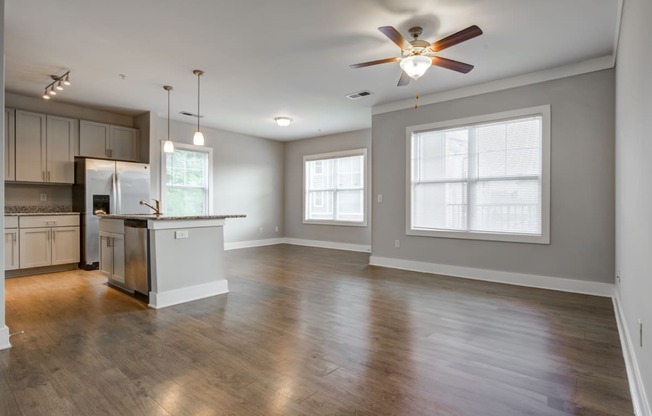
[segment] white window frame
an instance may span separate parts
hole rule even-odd
[[[368,199],[369,189],[368,185],[369,181],[368,167],[367,148],[356,149],[334,152],[310,155],[303,156],[303,178],[302,201],[303,207],[302,212],[304,224],[327,225],[347,226],[356,227],[366,227],[368,222]],[[306,218],[307,214],[306,208],[307,184],[308,177],[307,172],[307,162],[321,160],[343,158],[352,156],[363,156],[363,164],[362,169],[363,179],[363,221],[361,222],[334,220],[310,220]],[[336,196],[332,204],[336,205]]]
[[[173,142],[174,149],[180,149],[198,152],[207,153],[208,165],[207,179],[206,206],[208,209],[207,215],[211,215],[213,212],[213,200],[212,196],[213,184],[213,150],[211,147],[201,146],[183,143]],[[160,181],[160,195],[162,211],[165,214],[167,210],[166,191],[166,174],[167,170],[166,155],[163,148],[165,141],[161,141],[161,158]]]
[[[539,106],[439,122],[407,127],[406,132],[406,231],[406,235],[434,237],[512,242],[542,244],[550,244],[550,130],[551,126],[550,105]],[[498,232],[439,230],[412,228],[412,193],[411,174],[412,134],[417,133],[473,125],[519,118],[524,118],[530,116],[542,116],[541,178],[541,234],[503,233]]]

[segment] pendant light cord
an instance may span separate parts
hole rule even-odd
[[[168,96],[168,111],[167,130],[167,139],[169,142],[170,138],[170,89],[167,90]]]
[[[197,122],[197,131],[200,132],[200,81],[201,73],[198,73],[197,77],[198,81],[198,103]]]

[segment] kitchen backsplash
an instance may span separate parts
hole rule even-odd
[[[43,205],[37,206],[31,205],[17,205],[15,206],[5,206],[5,213],[47,213],[68,212],[72,212],[72,207],[68,205]]]

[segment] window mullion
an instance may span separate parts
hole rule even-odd
[[[473,229],[475,222],[475,192],[478,180],[478,154],[477,150],[478,146],[477,141],[477,130],[475,126],[470,126],[468,130],[468,170],[467,174],[468,178],[467,185],[467,220],[466,229],[469,230]]]

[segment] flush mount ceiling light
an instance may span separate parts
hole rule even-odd
[[[432,64],[432,58],[427,57],[422,55],[413,55],[408,57],[401,60],[399,64],[402,70],[411,78],[415,80],[421,77],[428,69]]]
[[[174,153],[174,147],[173,143],[170,139],[170,92],[174,87],[166,85],[162,88],[167,91],[168,98],[168,102],[167,125],[167,138],[164,143],[164,147],[163,149],[165,153]]]
[[[205,141],[204,142],[204,137],[200,129],[200,117],[201,119],[200,110],[200,78],[205,72],[196,68],[193,72],[197,77],[197,86],[198,84],[197,91],[198,89],[197,98],[197,130],[194,135],[193,140],[193,145],[203,146]]]
[[[292,121],[292,118],[288,117],[280,116],[279,117],[275,117],[274,119],[277,125],[281,127],[286,127],[290,125]]]
[[[63,91],[65,86],[71,85],[70,78],[70,71],[68,71],[61,76],[55,75],[50,75],[53,81],[45,87],[44,93],[42,97],[47,100],[48,100],[53,96],[57,94],[57,91]]]

